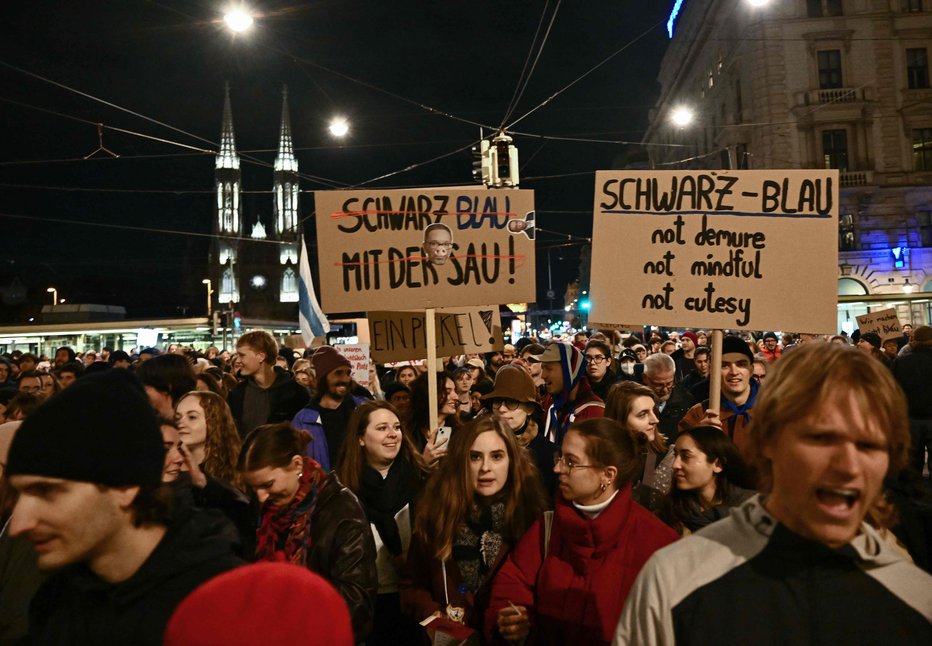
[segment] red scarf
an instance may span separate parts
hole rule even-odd
[[[266,504],[262,511],[262,519],[256,533],[257,541],[256,556],[258,561],[282,561],[305,566],[311,547],[310,519],[316,505],[318,490],[327,475],[316,461],[305,457],[303,471],[300,477],[298,490],[294,497],[284,506]]]

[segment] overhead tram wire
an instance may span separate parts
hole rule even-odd
[[[450,152],[442,154],[422,162],[409,165],[401,169],[387,173],[354,185],[350,188],[358,188],[389,177],[404,173],[454,155],[467,150],[479,143],[477,140]]]
[[[150,117],[79,90],[0,60],[0,65],[7,68],[94,101],[144,120],[166,128],[210,145],[217,151],[221,148],[217,143]],[[297,177],[335,188],[341,186],[348,186],[345,182],[330,179],[299,172]],[[250,156],[240,154],[241,158],[257,165],[271,168],[272,164]],[[96,125],[100,122],[92,122]]]
[[[19,214],[4,213],[0,212],[0,218],[14,219],[32,221],[110,229],[126,230],[139,232],[209,238],[214,239],[216,235],[207,233],[136,226],[74,220]],[[265,239],[260,239],[242,236],[224,236],[225,239],[279,245],[291,244],[284,241]]]
[[[653,25],[591,68],[562,88],[555,92],[539,104],[514,121],[507,125],[505,129],[509,131],[517,124],[540,109],[547,105],[560,95],[597,70],[621,53],[638,42],[654,30],[667,22],[663,19]]]
[[[534,49],[551,1],[547,0],[535,33],[513,95],[499,126],[499,130],[503,129],[505,124],[511,116],[522,98],[548,38],[562,0],[558,0],[552,14],[547,29],[535,55]],[[528,65],[533,54],[533,61],[528,72]]]

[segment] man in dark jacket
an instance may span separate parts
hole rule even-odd
[[[291,373],[275,365],[278,354],[278,344],[269,332],[262,330],[253,330],[242,335],[237,342],[237,359],[240,365],[240,376],[244,379],[234,387],[228,396],[228,401],[240,435],[244,437],[255,428],[264,424],[290,421],[294,416],[310,399],[306,389],[295,381]]]
[[[694,400],[688,391],[676,381],[676,367],[672,358],[662,353],[654,353],[645,359],[643,365],[642,383],[653,390],[658,400],[657,408],[659,421],[658,428],[669,444],[676,440],[677,426],[690,408],[694,404]]]
[[[932,326],[919,326],[913,333],[909,344],[912,352],[897,357],[892,366],[893,374],[907,396],[912,440],[911,447],[910,464],[920,476],[926,463],[932,468]]]
[[[932,643],[932,577],[904,558],[865,518],[879,509],[885,475],[898,472],[906,463],[909,436],[904,397],[887,369],[868,355],[837,344],[806,344],[781,357],[780,367],[768,381],[756,410],[749,455],[772,488],[770,494],[756,496],[731,511],[731,515],[655,553],[641,571],[621,614],[613,644],[817,644],[913,644]]]
[[[158,422],[137,379],[125,371],[116,371],[86,378],[50,400],[22,423],[11,444],[6,472],[19,495],[10,524],[10,535],[28,538],[37,553],[39,569],[54,572],[34,597],[30,612],[30,644],[161,644],[163,630],[175,607],[198,585],[218,574],[241,564],[228,537],[226,521],[201,513],[172,515],[171,497],[161,486],[164,450]]]

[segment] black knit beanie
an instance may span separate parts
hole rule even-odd
[[[94,483],[106,486],[160,485],[165,452],[158,420],[139,381],[126,370],[113,370],[83,378],[70,387],[51,398],[27,418],[18,429],[10,447],[6,469],[6,475],[28,475]]]

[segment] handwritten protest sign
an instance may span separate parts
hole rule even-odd
[[[370,385],[369,374],[370,355],[369,344],[338,344],[334,346],[338,352],[351,362],[352,366],[352,378],[359,384],[368,389]]]
[[[479,188],[434,189],[321,191],[315,193],[318,251],[322,310],[326,312],[419,309],[535,300],[534,209],[532,190],[487,190]]]
[[[865,334],[871,332],[878,334],[882,342],[889,339],[899,338],[902,334],[902,328],[896,312],[895,308],[888,308],[856,317],[860,333]]]
[[[837,314],[837,244],[839,172],[831,170],[788,170],[720,171],[597,172],[593,235],[590,321],[609,323],[752,330],[778,329],[814,333],[833,333]]]
[[[500,313],[497,305],[477,308],[446,308],[435,313],[437,356],[443,357],[469,353],[486,352],[503,349],[503,342]],[[425,312],[372,311],[368,313],[372,357],[378,363],[427,358]]]

